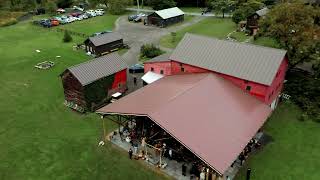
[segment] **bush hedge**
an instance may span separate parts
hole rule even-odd
[[[304,112],[302,115],[301,120],[312,119],[317,122],[320,122],[320,79],[315,78],[303,72],[299,72],[289,71],[286,78],[288,80],[285,85],[285,89],[284,91],[285,93],[290,95],[293,102],[299,106]]]
[[[164,53],[161,49],[152,44],[146,44],[142,46],[140,51],[141,55],[141,58],[153,58],[160,55]]]

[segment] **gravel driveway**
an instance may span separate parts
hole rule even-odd
[[[144,44],[148,43],[152,43],[159,46],[160,38],[163,36],[169,34],[172,32],[177,31],[198,22],[207,17],[194,17],[191,21],[184,23],[180,25],[172,26],[168,28],[162,28],[151,26],[146,26],[141,23],[135,23],[127,21],[127,16],[122,16],[117,19],[115,31],[116,31],[123,35],[124,41],[127,44],[131,47],[126,53],[121,56],[125,59],[129,67],[130,66],[137,63],[139,59],[140,47]],[[172,49],[162,49],[166,51],[170,51]]]

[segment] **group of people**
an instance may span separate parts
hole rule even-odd
[[[245,161],[248,157],[249,155],[252,151],[252,149],[256,149],[260,147],[261,145],[257,139],[251,139],[247,145],[244,149],[240,154],[238,158],[238,159],[240,162],[241,167]],[[232,168],[235,162],[231,165]]]

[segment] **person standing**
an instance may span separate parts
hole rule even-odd
[[[128,152],[130,160],[131,158],[132,160],[132,156],[133,152],[131,148],[130,148]]]
[[[172,160],[172,149],[169,149],[169,153],[168,151],[169,155],[169,159]]]
[[[133,81],[134,79],[134,84],[136,87],[137,83],[137,79],[134,75]]]
[[[200,180],[205,180],[205,174],[204,169],[200,174]]]

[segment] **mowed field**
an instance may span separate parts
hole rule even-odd
[[[297,106],[290,102],[284,102],[279,106],[264,126],[264,130],[267,134],[272,136],[273,141],[264,147],[256,154],[250,156],[244,167],[241,170],[236,179],[237,180],[245,180],[247,168],[251,168],[251,179],[254,180],[320,180],[320,172],[318,168],[320,167],[320,124],[310,120],[302,122],[298,120],[302,112]]]
[[[231,37],[239,42],[242,42],[250,38],[250,36],[246,36],[244,32],[237,32],[237,25],[229,18],[223,18],[209,17],[202,20],[198,23],[194,24],[176,32],[176,37],[175,35],[174,42],[172,35],[167,35],[161,38],[160,43],[162,47],[171,48],[175,48],[186,33],[190,33],[221,39],[226,39],[229,33],[232,33],[230,37]],[[256,40],[251,42],[252,43],[258,45],[267,46],[277,48],[279,47],[277,43],[274,39],[266,37],[261,37]]]
[[[67,67],[90,59],[83,51],[73,51],[72,46],[76,43],[84,40],[73,35],[74,41],[70,43],[62,43],[63,33],[31,25],[31,22],[24,22],[10,27],[0,28],[0,114],[0,179],[8,180],[17,179],[78,179],[138,179],[168,179],[162,175],[148,168],[142,163],[128,160],[127,153],[107,143],[104,147],[96,147],[102,136],[101,120],[95,113],[83,115],[73,112],[64,106],[63,91],[59,75]],[[100,30],[112,29],[116,17],[110,16],[111,18],[104,17],[99,18],[88,27],[85,23],[75,24],[63,26],[63,28],[77,29],[90,33]],[[34,68],[35,64],[49,59],[57,64],[51,70],[41,70]],[[115,124],[108,122],[106,125],[108,130],[115,128]],[[35,53],[38,48],[41,53]],[[100,21],[101,18],[106,21]]]

